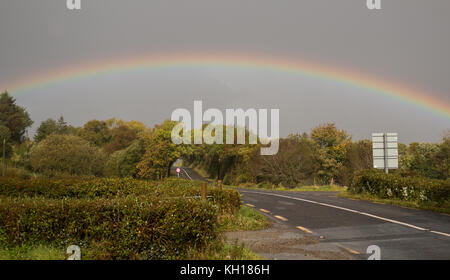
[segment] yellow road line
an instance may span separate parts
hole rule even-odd
[[[270,213],[270,211],[265,209],[260,208],[259,210],[265,213]]]
[[[287,221],[289,220],[281,216],[277,215],[274,216],[274,217],[283,221]]]
[[[305,227],[297,226],[298,229],[310,234],[314,233],[313,232],[306,228]]]
[[[250,207],[256,207],[254,205],[250,204],[247,203],[246,205]]]
[[[358,255],[361,253],[357,251],[349,248],[347,248],[343,246],[340,247],[352,254]]]

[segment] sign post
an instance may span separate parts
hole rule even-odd
[[[181,170],[179,167],[177,168],[176,169],[177,176],[179,179],[179,177]]]
[[[372,136],[373,160],[373,164],[374,168],[380,169],[384,169],[387,174],[390,169],[398,169],[398,133],[373,133]]]

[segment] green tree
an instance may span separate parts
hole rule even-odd
[[[34,143],[32,142],[25,142],[18,145],[16,145],[12,146],[12,154],[10,158],[11,161],[14,165],[14,167],[20,166],[25,168],[27,169],[31,169],[30,163],[29,162],[30,150]]]
[[[192,152],[192,146],[183,144],[178,145],[174,144],[171,139],[171,134],[173,127],[177,124],[175,122],[167,120],[160,125],[156,127],[152,134],[145,141],[146,144],[145,149],[145,153],[141,160],[137,166],[139,177],[153,179],[161,179],[170,176],[170,167],[176,160]]]
[[[420,143],[414,142],[409,145],[407,153],[408,154],[407,167],[409,171],[413,171],[422,176],[430,178],[437,178],[438,176],[436,169],[435,160],[435,156],[439,151],[439,144],[433,143]]]
[[[28,113],[25,109],[17,105],[16,104],[16,100],[7,93],[9,92],[5,92],[0,95],[0,124],[5,126],[9,129],[12,141],[20,144],[23,140],[23,138],[26,128],[32,125],[33,123]]]
[[[34,137],[34,140],[37,142],[41,141],[51,134],[71,134],[69,133],[75,129],[71,127],[63,120],[65,119],[61,116],[57,121],[51,118],[41,122],[40,126],[38,128]]]
[[[133,142],[137,137],[137,130],[125,125],[121,125],[111,129],[111,139],[109,143],[105,144],[104,149],[105,152],[110,153],[124,149],[131,145]]]
[[[326,124],[313,128],[311,131],[310,136],[315,145],[315,153],[320,165],[317,175],[323,183],[328,183],[334,181],[342,171],[347,155],[347,147],[351,142],[351,138],[346,131],[337,129],[335,124]]]
[[[211,178],[216,178],[227,183],[237,183],[252,180],[251,175],[252,177],[248,164],[254,152],[259,146],[257,145],[248,145],[249,131],[245,129],[246,144],[216,144],[217,143],[208,144],[204,143],[195,147],[195,151],[187,160],[205,170]],[[215,129],[223,129],[223,137],[222,142],[226,143],[226,133],[228,129],[233,129],[235,138],[233,143],[237,143],[237,133],[238,129],[234,127],[228,127],[222,125],[222,127],[218,126]],[[206,125],[202,127],[205,129]]]
[[[104,155],[100,152],[98,148],[91,145],[85,140],[77,136],[52,134],[32,148],[30,154],[30,162],[33,170],[49,176],[53,176],[62,174],[77,175],[101,175],[104,165]]]
[[[95,120],[91,120],[86,123],[80,131],[79,134],[82,138],[86,140],[90,143],[96,146],[100,147],[107,143],[111,140],[111,133],[106,122],[104,121]]]
[[[280,139],[280,145],[278,153],[272,156],[262,156],[257,153],[250,163],[252,173],[258,182],[269,182],[273,184],[281,184],[288,187],[293,187],[310,183],[314,173],[317,167],[317,163],[314,156],[312,144],[309,138],[296,135],[292,135],[285,139]]]
[[[450,178],[450,135],[445,135],[442,142],[440,143],[438,148],[434,156],[434,163],[436,174],[436,178],[441,179],[446,179]]]
[[[347,145],[346,158],[346,165],[353,171],[351,172],[372,168],[373,163],[372,144],[371,140],[361,140],[354,143],[350,143]]]
[[[105,167],[104,175],[107,176],[128,177],[129,176],[136,177],[138,170],[136,167],[141,160],[145,152],[144,141],[141,139],[134,141],[130,146],[125,149],[117,151],[111,154],[106,162]]]

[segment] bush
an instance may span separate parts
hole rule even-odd
[[[391,198],[416,202],[421,203],[425,203],[430,202],[439,204],[443,204],[450,201],[450,179],[445,180],[429,179],[422,177],[404,177],[398,174],[386,174],[378,170],[365,170],[355,174],[349,189],[350,192],[357,193],[367,193],[382,198]]]
[[[77,136],[65,135],[58,135],[54,134],[47,137],[32,149],[30,155],[30,162],[33,169],[34,170],[49,176],[53,176],[62,174],[77,175],[101,175],[104,163],[104,156],[97,148],[92,146],[85,140]]]
[[[144,196],[129,196],[120,198],[110,199],[101,198],[93,199],[51,199],[42,197],[26,198],[18,198],[0,197],[0,231],[3,237],[3,242],[12,247],[30,244],[54,244],[58,246],[67,246],[75,244],[83,248],[96,246],[102,250],[101,258],[112,259],[151,259],[182,258],[190,248],[202,248],[217,237],[217,207],[209,203],[197,200],[181,199],[161,200]]]
[[[55,199],[72,198],[84,199],[105,198],[114,198],[123,197],[131,195],[138,196],[146,196],[160,199],[197,197],[201,195],[200,181],[189,181],[178,179],[167,179],[163,181],[146,181],[129,178],[108,178],[84,179],[75,178],[55,179],[39,178],[31,180],[24,180],[20,178],[0,177],[0,196],[17,197],[42,197]],[[224,212],[233,213],[239,209],[241,203],[239,192],[232,190],[220,190],[209,187],[207,195],[212,197],[213,201],[219,208],[220,212]]]
[[[111,154],[105,165],[104,176],[111,176],[124,177],[131,176],[135,177],[137,174],[137,169],[136,167],[145,151],[143,140],[137,140],[127,148],[122,150],[117,151]]]
[[[36,175],[23,168],[18,168],[10,167],[6,169],[5,176],[8,177],[18,177],[22,179],[30,179],[36,177]]]
[[[29,248],[39,246],[49,246],[53,248],[66,248],[71,244],[81,246],[85,258],[104,259],[182,259],[190,252],[204,249],[217,239],[219,233],[218,214],[233,214],[240,208],[240,194],[235,191],[209,188],[207,195],[213,197],[205,202],[199,199],[202,182],[177,179],[167,179],[163,181],[146,181],[129,178],[84,178],[70,177],[58,179],[39,178],[28,180],[18,177],[0,177],[0,248]]]

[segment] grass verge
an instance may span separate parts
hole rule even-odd
[[[227,188],[234,189],[242,189],[240,188],[247,189],[260,190],[281,191],[334,191],[341,192],[347,190],[346,186],[331,185],[313,186],[306,186],[296,187],[290,188],[277,186],[275,185],[269,187],[264,187],[253,185],[247,186],[249,185],[241,185],[239,186],[226,186]]]
[[[190,259],[226,260],[261,260],[262,258],[258,255],[254,253],[247,247],[243,244],[239,244],[236,240],[232,243],[228,242],[223,238],[209,245],[205,250],[199,251],[191,251],[187,258]],[[234,214],[224,214],[219,216],[219,230],[222,232],[238,231],[259,230],[267,227],[269,223],[266,217],[253,209],[245,206],[241,206],[238,212]]]
[[[247,247],[243,244],[240,244],[236,241],[232,243],[227,242],[226,240],[222,239],[215,242],[211,244],[205,249],[201,251],[193,251],[188,255],[187,259],[194,260],[261,260],[262,258],[258,255],[254,253]]]
[[[362,200],[377,203],[388,204],[402,207],[407,208],[425,210],[437,212],[446,214],[450,214],[450,202],[443,205],[439,205],[430,203],[424,204],[420,204],[416,202],[407,201],[395,199],[384,199],[377,197],[373,195],[365,194],[354,194],[347,191],[343,191],[338,194],[339,197],[343,197],[345,198]]]
[[[269,223],[265,216],[254,210],[246,206],[241,206],[241,207],[236,215],[227,214],[219,216],[219,227],[222,232],[236,231],[259,230],[265,228]]]
[[[55,248],[48,246],[40,245],[35,247],[29,247],[25,246],[12,248],[0,248],[0,260],[65,260],[65,250],[57,248]]]

